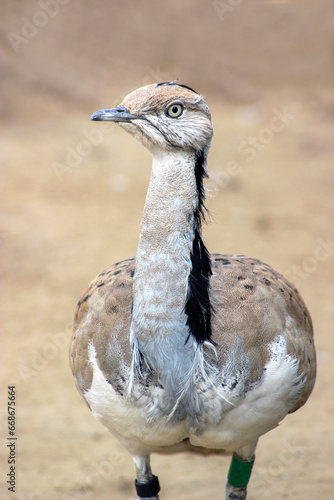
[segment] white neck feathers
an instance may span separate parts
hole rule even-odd
[[[140,238],[137,255],[134,280],[132,333],[140,340],[153,343],[171,332],[176,335],[182,335],[182,342],[187,332],[186,324],[185,305],[187,297],[188,280],[191,269],[191,254],[194,237],[194,215],[198,202],[196,183],[194,168],[195,156],[193,152],[177,150],[170,152],[157,152],[153,157],[152,172],[142,220]]]

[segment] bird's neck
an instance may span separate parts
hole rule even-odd
[[[208,281],[211,271],[209,257],[202,241],[200,231],[204,197],[203,178],[205,174],[206,153],[200,152],[171,151],[153,154],[152,172],[143,215],[135,269],[133,294],[132,334],[143,347],[149,343],[155,343],[172,336],[174,341],[184,345],[190,334],[200,342],[207,340],[210,335],[210,307],[208,295]]]

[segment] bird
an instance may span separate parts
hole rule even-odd
[[[152,169],[141,223],[136,256],[117,263],[100,273],[82,293],[76,308],[70,352],[70,364],[77,389],[94,415],[122,444],[134,459],[136,495],[141,499],[158,500],[160,489],[158,476],[153,474],[150,463],[150,454],[167,452],[224,453],[232,455],[225,488],[227,500],[245,500],[255,458],[255,451],[259,437],[278,426],[284,417],[303,406],[312,392],[316,377],[316,357],[310,313],[296,288],[273,268],[259,260],[242,255],[209,253],[202,236],[202,226],[207,217],[205,202],[205,179],[208,175],[207,159],[213,135],[211,113],[203,96],[191,88],[175,81],[145,85],[128,94],[118,107],[96,111],[90,120],[116,122],[149,150],[152,156]]]

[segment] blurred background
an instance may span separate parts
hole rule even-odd
[[[314,321],[319,367],[317,385],[307,405],[260,440],[253,477],[249,487],[249,499],[328,499],[333,497],[334,479],[330,465],[334,459],[333,432],[334,396],[333,383],[333,283],[334,237],[333,233],[334,73],[334,4],[320,0],[265,2],[226,0],[142,1],[0,0],[1,122],[2,213],[1,218],[2,267],[2,319],[1,420],[7,436],[7,385],[17,386],[17,493],[8,492],[5,475],[8,471],[6,441],[1,439],[2,471],[1,498],[19,500],[122,500],[134,497],[132,458],[94,418],[76,392],[67,362],[73,312],[80,293],[94,276],[112,263],[135,254],[151,161],[149,153],[118,127],[88,122],[92,112],[119,104],[127,93],[144,84],[177,79],[204,94],[212,112],[215,135],[209,159],[208,207],[212,215],[211,224],[204,228],[205,240],[211,251],[245,254],[265,260],[298,286],[311,312]],[[229,457],[153,456],[153,470],[161,478],[163,499],[194,500],[223,497]]]

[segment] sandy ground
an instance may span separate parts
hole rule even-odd
[[[106,81],[105,57],[94,45],[103,17],[93,9],[85,14],[77,5],[67,5],[68,16],[60,18],[65,36],[71,26],[77,35],[70,46],[52,36],[59,20],[55,18],[15,54],[8,43],[8,30],[18,31],[21,16],[31,19],[39,4],[23,6],[3,2],[7,8],[7,25],[2,29],[4,44],[3,94],[2,167],[2,300],[1,427],[1,498],[19,500],[121,500],[134,498],[132,458],[92,416],[75,389],[68,365],[68,347],[75,304],[82,290],[97,273],[112,263],[135,254],[141,215],[150,173],[150,155],[115,125],[106,130],[88,121],[91,112],[116,102],[127,91],[155,78],[148,74],[148,67],[168,75],[177,73],[184,82],[205,93],[212,112],[215,136],[209,160],[208,205],[213,220],[204,230],[206,242],[211,251],[246,254],[266,261],[297,284],[313,316],[318,357],[318,379],[308,404],[259,441],[256,463],[249,489],[249,500],[262,499],[326,500],[334,498],[333,379],[334,346],[333,335],[334,262],[333,207],[334,102],[332,82],[333,70],[333,38],[328,35],[329,20],[324,7],[302,22],[278,41],[269,21],[256,31],[251,17],[246,42],[263,38],[266,49],[255,51],[256,42],[243,53],[240,40],[231,44],[230,50],[222,48],[221,60],[214,50],[216,70],[196,72],[189,39],[176,43],[177,31],[189,2],[183,3],[174,27],[177,4],[173,1],[165,14],[162,6],[156,10],[156,19],[167,19],[156,47],[142,26],[148,26],[145,13],[152,2],[146,1],[143,9],[135,14],[126,1],[113,25],[121,40],[125,38],[121,26],[134,27],[121,61],[114,52],[108,64],[119,69],[114,82]],[[152,465],[162,484],[161,500],[223,499],[229,457],[200,457],[185,455],[152,457]],[[16,386],[17,432],[16,493],[7,491],[7,386]],[[212,36],[198,57],[207,62],[217,39],[223,42],[235,28],[232,22],[213,27]],[[202,25],[210,33],[208,15],[212,22],[217,16],[210,2],[210,11],[193,2],[193,33]],[[94,26],[87,24],[88,41],[75,68],[72,63],[85,16],[92,16]],[[138,45],[152,46],[146,60],[137,59]],[[274,116],[281,117],[282,130],[273,132],[271,125]],[[234,12],[241,25],[247,25],[247,12]],[[66,48],[69,54],[64,77],[57,71],[65,62]],[[295,66],[289,55],[289,47],[296,49]],[[175,35],[168,50],[168,26]],[[105,41],[111,44],[116,34],[110,32]],[[308,44],[307,33],[312,34],[314,43]],[[177,63],[174,50],[179,50],[180,59]],[[250,50],[255,64],[248,63]],[[230,67],[224,75],[220,67]],[[98,93],[93,83],[99,81]]]

